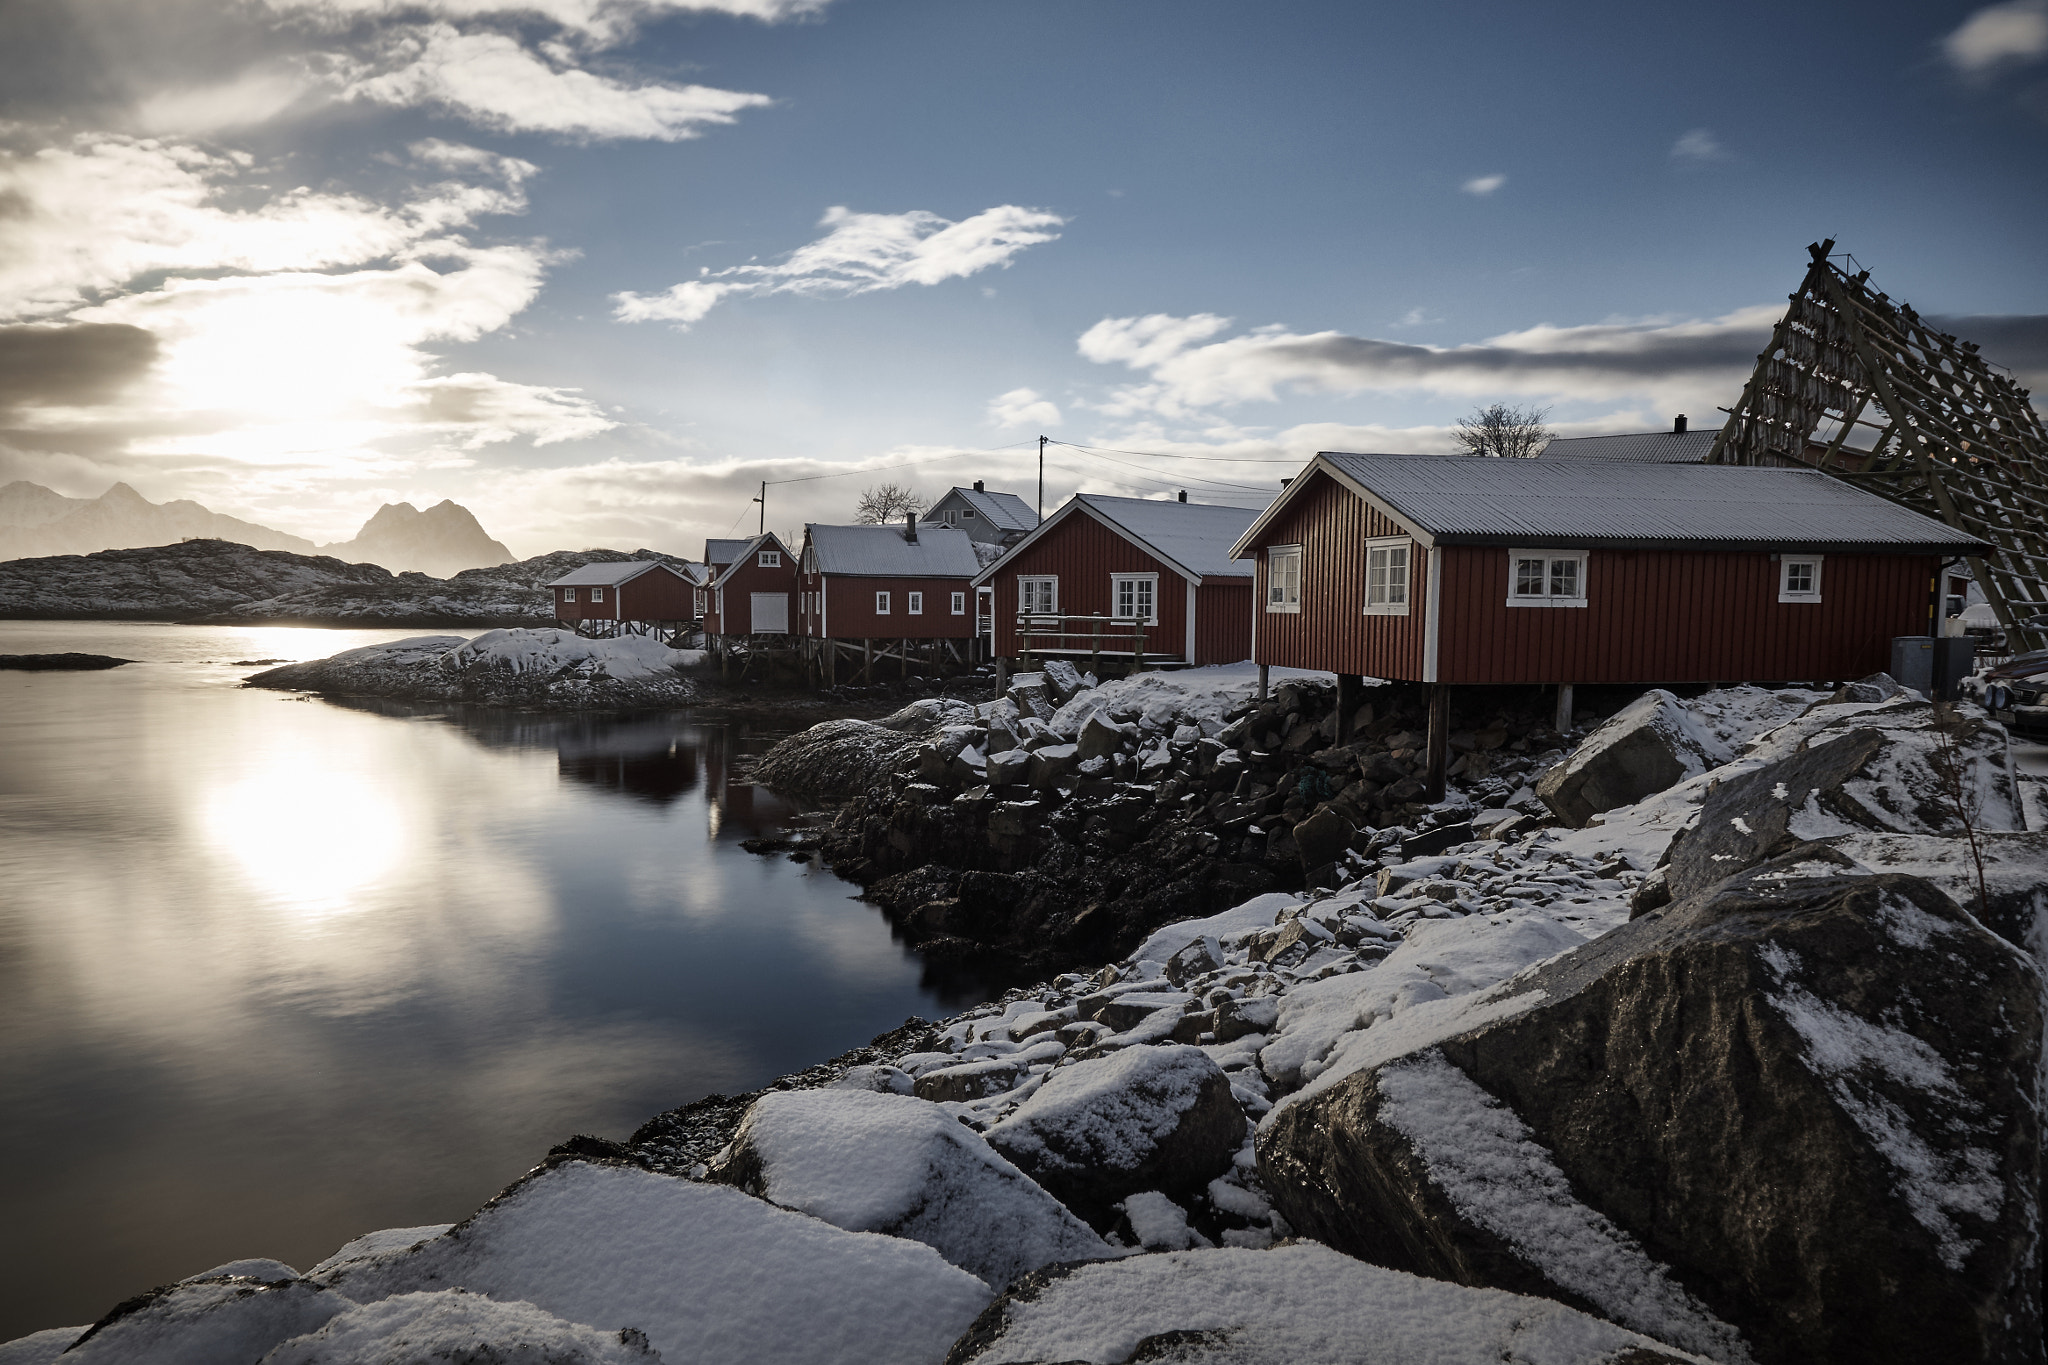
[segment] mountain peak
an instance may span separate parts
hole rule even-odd
[[[325,552],[344,558],[368,560],[396,572],[415,570],[443,578],[467,568],[492,567],[514,560],[505,545],[490,538],[469,510],[446,498],[423,512],[409,503],[385,504],[372,515],[352,541],[323,547]]]

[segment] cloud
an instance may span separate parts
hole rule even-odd
[[[120,324],[31,324],[0,327],[0,418],[19,407],[91,407],[109,403],[148,371],[159,355],[159,340],[146,329]]]
[[[550,64],[509,35],[493,32],[463,32],[446,23],[405,27],[387,35],[381,62],[390,68],[374,74],[362,66],[342,84],[345,97],[404,107],[431,105],[443,107],[481,126],[504,132],[537,132],[578,139],[641,139],[676,141],[699,136],[703,126],[733,124],[739,111],[772,103],[768,96],[699,86],[627,85],[570,65]]]
[[[1978,75],[2009,66],[2024,64],[2048,56],[2048,0],[2014,0],[1980,9],[1941,41],[1943,54],[1955,69],[1967,75]]]
[[[1468,179],[1461,187],[1463,192],[1474,196],[1483,197],[1493,194],[1505,184],[1507,179],[1506,175],[1497,173]]]
[[[1988,362],[2014,371],[2021,385],[2037,392],[2048,389],[2048,314],[2026,315],[1965,315],[1924,318],[1929,324],[1979,346],[1981,355]]]
[[[1706,162],[1728,160],[1732,156],[1709,129],[1699,128],[1686,132],[1674,142],[1669,154],[1672,159],[1683,161]]]
[[[1275,325],[1212,341],[1231,321],[1209,314],[1103,319],[1078,338],[1079,354],[1097,363],[1122,365],[1145,375],[1146,382],[1119,389],[1101,410],[1125,416],[1147,413],[1178,419],[1198,410],[1277,400],[1285,393],[1354,394],[1371,391],[1416,390],[1470,398],[1512,393],[1592,400],[1647,395],[1668,402],[1731,395],[1751,369],[1782,307],[1768,304],[1708,320],[1614,322],[1570,327],[1540,326],[1460,347],[1435,347],[1328,332],[1297,334]]]
[[[685,327],[699,320],[723,299],[733,295],[847,296],[963,278],[990,268],[1007,268],[1017,254],[1032,245],[1057,240],[1064,219],[1045,211],[1003,204],[955,223],[921,209],[899,214],[862,214],[843,207],[829,208],[819,225],[830,229],[826,235],[798,249],[779,265],[738,265],[677,284],[661,294],[648,296],[627,292],[614,295],[616,317],[623,322],[666,321]]]
[[[273,12],[302,16],[339,29],[362,20],[421,14],[452,20],[539,18],[588,40],[610,44],[630,35],[641,22],[672,13],[719,13],[773,23],[821,14],[831,0],[264,0]]]
[[[998,426],[1009,428],[1033,426],[1042,427],[1057,427],[1062,421],[1059,407],[1030,388],[1018,388],[999,395],[989,405],[989,419]]]

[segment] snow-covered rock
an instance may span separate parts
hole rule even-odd
[[[1110,1256],[1114,1252],[1095,1232],[939,1105],[910,1097],[840,1089],[765,1094],[749,1111],[726,1158],[713,1166],[710,1176],[850,1231],[882,1233],[921,1242],[995,1288],[1048,1263]]]
[[[88,1330],[87,1325],[43,1330],[0,1344],[0,1365],[50,1365]]]
[[[639,1329],[669,1361],[717,1360],[728,1365],[936,1361],[990,1298],[987,1285],[915,1241],[848,1231],[719,1185],[698,1183],[634,1168],[569,1160],[514,1184],[466,1222],[416,1247],[342,1265],[322,1277],[358,1304],[452,1286],[503,1300],[522,1299],[566,1321],[605,1330]]]
[[[370,1305],[350,1306],[313,1333],[284,1342],[261,1359],[261,1365],[396,1365],[413,1362],[458,1365],[657,1365],[662,1357],[637,1330],[604,1331],[567,1322],[525,1301],[503,1302],[458,1289],[399,1295]]]
[[[1732,755],[1679,698],[1663,689],[1654,689],[1599,726],[1566,760],[1545,773],[1535,792],[1565,823],[1577,827],[1609,809],[1631,804],[1728,760]]]
[[[1009,1362],[1121,1362],[1137,1360],[1239,1365],[1294,1365],[1341,1361],[1348,1365],[1593,1365],[1597,1362],[1674,1365],[1701,1359],[1554,1301],[1445,1283],[1371,1265],[1311,1243],[1266,1250],[1195,1250],[1052,1270],[1030,1277],[995,1302],[948,1359],[948,1365],[1005,1365]]]
[[[1132,1047],[1056,1069],[1020,1107],[986,1132],[989,1143],[1067,1204],[1100,1227],[1114,1204],[1137,1191],[1198,1189],[1226,1169],[1241,1142],[1246,1124],[1223,1071],[1201,1048],[1190,1046]]]
[[[325,659],[271,669],[246,679],[249,686],[349,695],[561,708],[682,704],[694,696],[692,685],[675,671],[698,657],[690,652],[674,650],[649,635],[590,640],[565,629],[517,629],[489,631],[470,640],[455,636],[424,636],[344,651]]]
[[[130,1300],[114,1315],[102,1320],[61,1357],[69,1365],[217,1365],[229,1361],[259,1361],[277,1344],[316,1330],[350,1306],[346,1298],[315,1282],[296,1279],[278,1283],[246,1278],[223,1277],[183,1282]]]

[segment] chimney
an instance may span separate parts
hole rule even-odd
[[[985,492],[984,484],[983,480],[977,479],[973,485],[973,490],[978,493]]]
[[[1673,434],[1678,435],[1682,435],[1686,433],[1687,429],[1687,419],[1684,414],[1680,414],[1675,417],[1673,430]]]
[[[1178,502],[1185,504],[1187,500],[1187,492],[1183,489],[1178,492]]]
[[[912,511],[907,513],[906,529],[904,538],[908,544],[917,544],[917,513]]]

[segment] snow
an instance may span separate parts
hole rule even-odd
[[[902,1096],[846,1090],[771,1092],[753,1104],[735,1140],[760,1159],[764,1198],[850,1231],[887,1233],[929,1245],[949,1261],[996,1287],[1050,1262],[1112,1256],[1112,1248],[1062,1205],[937,1104]]]
[[[1376,1077],[1382,1102],[1379,1119],[1409,1140],[1437,1186],[1466,1218],[1502,1238],[1553,1284],[1584,1299],[1616,1322],[1731,1365],[1751,1359],[1737,1331],[1719,1320],[1671,1278],[1667,1268],[1653,1261],[1631,1236],[1574,1197],[1568,1180],[1522,1121],[1433,1048],[1383,1068]]]
[[[429,1288],[459,1287],[503,1299],[523,1299],[565,1320],[604,1329],[639,1328],[670,1361],[717,1360],[727,1365],[938,1361],[989,1299],[988,1286],[917,1242],[847,1231],[730,1189],[627,1168],[572,1161],[541,1172],[506,1192],[465,1223],[418,1248],[329,1272],[330,1283],[360,1303]]]
[[[4,1343],[0,1343],[0,1365],[50,1365],[74,1342],[88,1330],[89,1324],[73,1327],[47,1329]]]
[[[1006,1327],[995,1341],[963,1360],[963,1365],[1056,1361],[1117,1362],[1128,1360],[1144,1339],[1168,1332],[1211,1331],[1226,1334],[1228,1349],[1213,1356],[1247,1365],[1298,1365],[1315,1360],[1360,1365],[1586,1365],[1636,1349],[1657,1350],[1658,1344],[1639,1334],[1552,1301],[1494,1290],[1469,1288],[1370,1265],[1309,1242],[1260,1251],[1231,1248],[1168,1253],[1084,1266],[1046,1286],[1033,1299],[1005,1304]],[[1161,1358],[1213,1358],[1195,1353]]]
[[[1185,1210],[1162,1193],[1154,1190],[1132,1194],[1121,1205],[1139,1245],[1148,1251],[1174,1251],[1214,1246],[1207,1238],[1189,1226]]]
[[[599,677],[634,680],[667,674],[684,662],[680,654],[653,636],[628,635],[610,639],[587,639],[570,630],[513,628],[487,631],[443,654],[438,666],[452,672],[493,671],[554,676]]]
[[[1149,960],[1164,962],[1181,949],[1199,939],[1213,937],[1223,941],[1274,924],[1280,912],[1300,903],[1300,898],[1292,893],[1276,892],[1259,895],[1234,908],[1205,918],[1179,921],[1155,931],[1130,957],[1133,962]]]
[[[319,1277],[349,1262],[367,1259],[406,1249],[447,1232],[453,1224],[438,1224],[374,1231],[353,1239],[307,1271],[309,1277]]]
[[[1222,1071],[1200,1048],[1188,1045],[1127,1046],[1109,1055],[1059,1068],[1011,1115],[988,1130],[989,1143],[1010,1154],[1028,1154],[1027,1164],[1042,1169],[1129,1169],[1143,1162],[1196,1102],[1203,1086]]]
[[[525,1301],[504,1303],[458,1289],[400,1295],[375,1304],[350,1307],[316,1332],[284,1343],[262,1358],[261,1365],[397,1365],[401,1362],[472,1362],[491,1365],[653,1365],[661,1359],[638,1333],[607,1332],[563,1321]]]
[[[98,1329],[63,1355],[65,1365],[209,1365],[230,1361],[259,1361],[278,1343],[314,1331],[350,1305],[344,1297],[303,1279],[272,1286],[246,1280],[225,1279],[175,1285]]]
[[[1144,672],[1111,681],[1077,695],[1055,712],[1049,724],[1063,736],[1076,736],[1090,717],[1100,711],[1132,712],[1150,720],[1154,728],[1166,727],[1169,720],[1196,725],[1209,734],[1221,728],[1227,715],[1251,703],[1257,695],[1258,666],[1248,662],[1163,672]],[[1270,675],[1273,686],[1289,678],[1329,679],[1332,675],[1305,670],[1273,668]]]
[[[189,1283],[199,1280],[226,1277],[243,1277],[269,1282],[280,1282],[300,1278],[297,1270],[279,1261],[265,1258],[255,1258],[228,1262],[184,1279],[181,1283]]]

